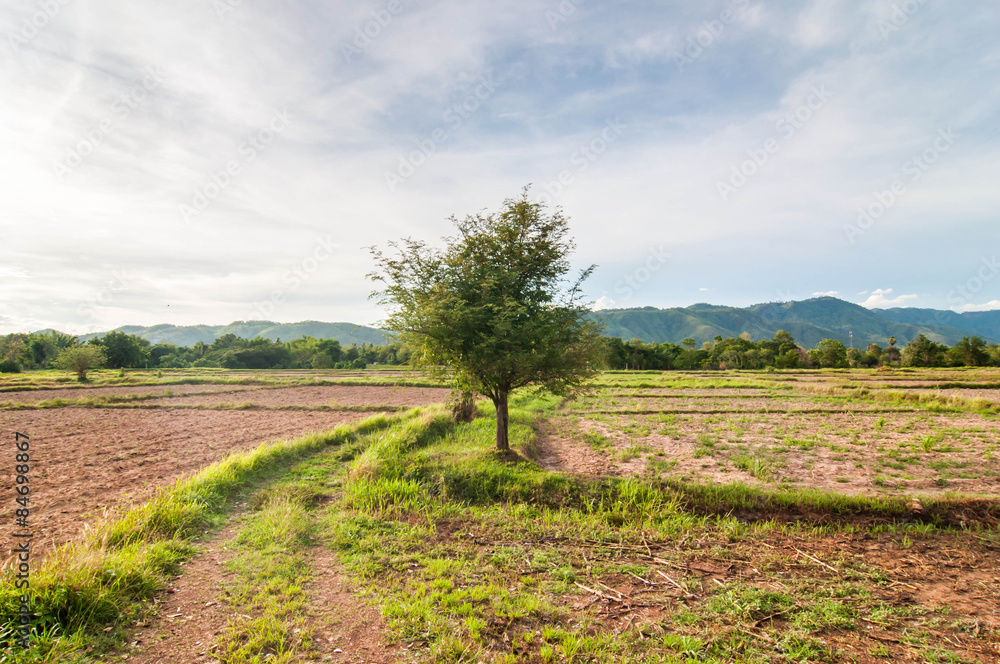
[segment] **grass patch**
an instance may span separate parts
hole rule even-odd
[[[314,454],[330,446],[343,445],[360,436],[389,427],[400,419],[377,415],[353,427],[342,426],[326,433],[307,436],[296,440],[262,445],[250,452],[233,455],[162,491],[149,501],[109,517],[85,539],[59,548],[32,570],[30,602],[34,615],[33,647],[22,661],[57,662],[88,648],[102,650],[121,634],[113,628],[125,628],[141,617],[154,593],[163,588],[167,578],[194,550],[190,542],[196,534],[220,522],[231,501],[250,486],[274,477],[291,463]],[[0,655],[13,656],[12,631],[19,595],[13,570],[7,568],[0,576],[0,604],[4,618],[0,625]]]

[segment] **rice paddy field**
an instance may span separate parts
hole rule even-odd
[[[0,426],[13,460],[15,430],[32,436],[32,513],[39,546],[30,567],[30,647],[19,644],[21,594],[11,539],[5,540],[0,588],[0,662],[670,662],[1000,662],[1000,428],[1000,370],[815,372],[605,372],[572,399],[525,392],[512,400],[512,453],[495,452],[493,412],[485,402],[471,424],[451,421],[446,385],[410,371],[228,371],[98,372],[84,385],[54,371],[0,376]],[[14,461],[0,499],[3,533],[15,531]]]

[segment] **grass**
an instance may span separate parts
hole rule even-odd
[[[247,453],[233,455],[160,492],[149,502],[123,510],[95,528],[84,540],[60,547],[31,572],[31,604],[35,617],[34,647],[28,661],[49,662],[66,661],[85,648],[106,648],[115,636],[104,631],[105,626],[123,628],[139,619],[147,609],[146,604],[182,562],[194,552],[192,541],[195,535],[220,522],[234,498],[249,487],[274,477],[292,463],[333,445],[344,445],[358,437],[389,427],[400,418],[375,416],[353,427],[342,426],[324,434],[315,434],[295,440],[262,445]],[[0,625],[0,656],[0,661],[13,661],[9,650],[15,609],[20,592],[15,586],[15,574],[9,567],[0,574],[0,605],[6,618]]]
[[[56,370],[29,371],[18,374],[0,374],[0,392],[14,392],[74,389],[85,390],[97,387],[131,386],[214,385],[292,387],[297,386],[326,385],[442,387],[447,387],[446,377],[436,378],[419,371],[401,366],[386,368],[370,368],[363,371],[353,370],[232,370],[209,368],[168,369],[156,370],[130,370],[123,376],[118,370],[101,370],[89,372],[87,384],[78,383],[75,376]]]
[[[286,482],[269,491],[255,513],[247,518],[232,547],[236,554],[227,566],[236,577],[227,590],[227,601],[235,617],[231,619],[213,654],[222,663],[266,660],[275,664],[281,664],[313,655],[312,630],[307,621],[308,599],[303,589],[311,577],[308,551],[311,544],[310,536],[315,530],[314,508],[309,491],[303,491],[301,485]]]
[[[678,463],[653,454],[646,462],[646,476],[594,480],[544,471],[536,465],[538,420],[564,411],[559,398],[522,394],[511,402],[511,443],[517,454],[495,453],[493,411],[483,403],[474,422],[456,425],[441,409],[426,409],[399,418],[382,417],[332,438],[299,440],[284,452],[267,452],[222,466],[122,514],[77,548],[65,548],[52,574],[53,599],[42,607],[49,633],[39,638],[38,661],[72,661],[89,647],[106,655],[129,622],[138,619],[167,574],[191,554],[193,536],[221,522],[235,497],[253,489],[252,512],[241,519],[228,602],[234,618],[215,656],[223,662],[294,661],[315,656],[319,627],[308,620],[311,553],[320,545],[333,551],[355,586],[381,612],[390,640],[408,644],[407,662],[862,662],[869,656],[921,661],[990,661],[1000,644],[1000,631],[958,615],[945,615],[914,596],[923,583],[953,583],[952,571],[996,562],[997,529],[969,520],[968,504],[949,496],[924,499],[921,519],[916,521],[907,496],[856,496],[784,486],[778,472],[790,454],[826,454],[845,461],[880,458],[907,468],[934,463],[943,472],[961,468],[947,450],[991,439],[989,425],[977,432],[939,427],[941,413],[916,400],[914,414],[858,418],[854,439],[837,420],[823,422],[827,428],[800,432],[801,422],[782,421],[781,434],[760,442],[771,413],[731,417],[659,411],[643,422],[616,420],[612,429],[644,444],[618,447],[602,433],[581,434],[582,443],[605,453],[645,454],[653,451],[652,423],[692,442],[710,461],[737,468],[769,483],[765,488],[661,478]],[[779,383],[750,374],[713,375],[606,374],[593,402],[616,398],[608,389],[701,388],[705,379],[723,389],[800,389],[788,375]],[[880,468],[875,480],[892,486],[902,480]],[[921,567],[895,565],[903,556],[921,560]],[[1000,519],[996,501],[979,516]],[[995,590],[984,585],[973,592],[1000,600]]]
[[[509,461],[491,452],[489,419],[443,429],[439,440],[421,440],[401,428],[393,435],[383,435],[342,471],[342,497],[330,506],[320,537],[338,552],[343,563],[386,618],[390,639],[421,644],[424,658],[434,662],[607,661],[663,662],[800,661],[839,661],[842,654],[829,640],[845,632],[856,634],[880,604],[870,589],[887,585],[886,573],[850,556],[821,559],[807,552],[788,557],[769,553],[779,541],[796,542],[793,552],[854,531],[790,526],[765,520],[748,524],[724,515],[737,510],[759,510],[762,515],[797,509],[847,517],[869,514],[885,521],[876,537],[891,538],[900,532],[892,517],[910,518],[903,500],[846,497],[820,492],[765,492],[738,485],[715,487],[653,482],[634,479],[587,482],[554,476],[526,463]],[[773,580],[742,581],[723,573],[724,583],[699,584],[683,573],[707,554],[738,561],[729,564]],[[535,410],[513,408],[511,429],[522,445],[530,447]],[[930,635],[912,638],[907,651],[930,658],[939,646]],[[644,605],[655,598],[663,617],[640,619],[625,598]],[[880,614],[888,626],[911,629],[915,623],[891,612]],[[910,543],[941,532],[931,525],[922,531],[903,530]],[[810,569],[782,577],[791,562]],[[391,463],[383,462],[387,449],[396,455]],[[616,606],[623,611],[621,620],[614,619]]]

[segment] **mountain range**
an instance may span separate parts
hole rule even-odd
[[[717,336],[734,337],[746,332],[755,340],[770,338],[780,329],[790,331],[800,345],[811,348],[827,337],[862,348],[874,342],[885,347],[890,336],[895,336],[901,345],[920,334],[940,343],[953,345],[964,337],[977,335],[990,342],[1000,342],[1000,311],[958,313],[931,309],[898,308],[892,309],[870,309],[832,297],[822,297],[801,301],[759,304],[744,308],[699,304],[683,308],[657,309],[652,307],[600,311],[593,315],[604,324],[606,335],[652,342],[678,342],[690,337],[700,344]]]
[[[123,326],[114,330],[148,339],[152,344],[171,343],[180,346],[191,346],[198,342],[210,344],[216,339],[230,333],[243,338],[251,339],[259,336],[274,341],[279,339],[287,341],[304,336],[310,336],[320,339],[337,339],[343,347],[355,344],[386,344],[388,334],[378,329],[350,323],[328,323],[313,321],[293,323],[278,323],[267,321],[237,321],[223,326],[198,325],[194,326],[177,326],[169,324],[162,324],[149,327],[135,326]],[[103,336],[105,332],[79,336],[81,341]]]
[[[958,313],[946,310],[907,308],[869,309],[831,296],[800,301],[759,304],[744,308],[702,304],[681,308],[658,309],[653,307],[605,310],[590,315],[604,324],[604,335],[650,342],[679,342],[691,337],[699,344],[719,336],[726,338],[749,333],[754,340],[770,338],[781,328],[790,332],[801,346],[811,348],[827,337],[862,348],[873,342],[885,347],[890,336],[895,336],[901,345],[920,334],[940,343],[953,345],[963,337],[977,335],[990,342],[1000,342],[1000,311]],[[273,340],[290,340],[304,335],[337,339],[343,345],[385,343],[390,335],[379,329],[349,323],[239,321],[223,326],[179,326],[164,324],[150,327],[124,326],[116,330],[142,337],[153,343],[171,343],[188,347],[199,341],[207,344],[228,333],[247,338],[259,336]],[[79,337],[84,341],[106,333],[97,333]]]

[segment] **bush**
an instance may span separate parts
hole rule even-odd
[[[76,372],[79,381],[83,382],[87,380],[87,371],[103,366],[106,361],[104,350],[96,345],[85,345],[67,348],[61,351],[54,361],[54,365],[59,368]]]
[[[0,362],[0,373],[20,373],[22,369],[19,363],[12,359],[7,359]]]

